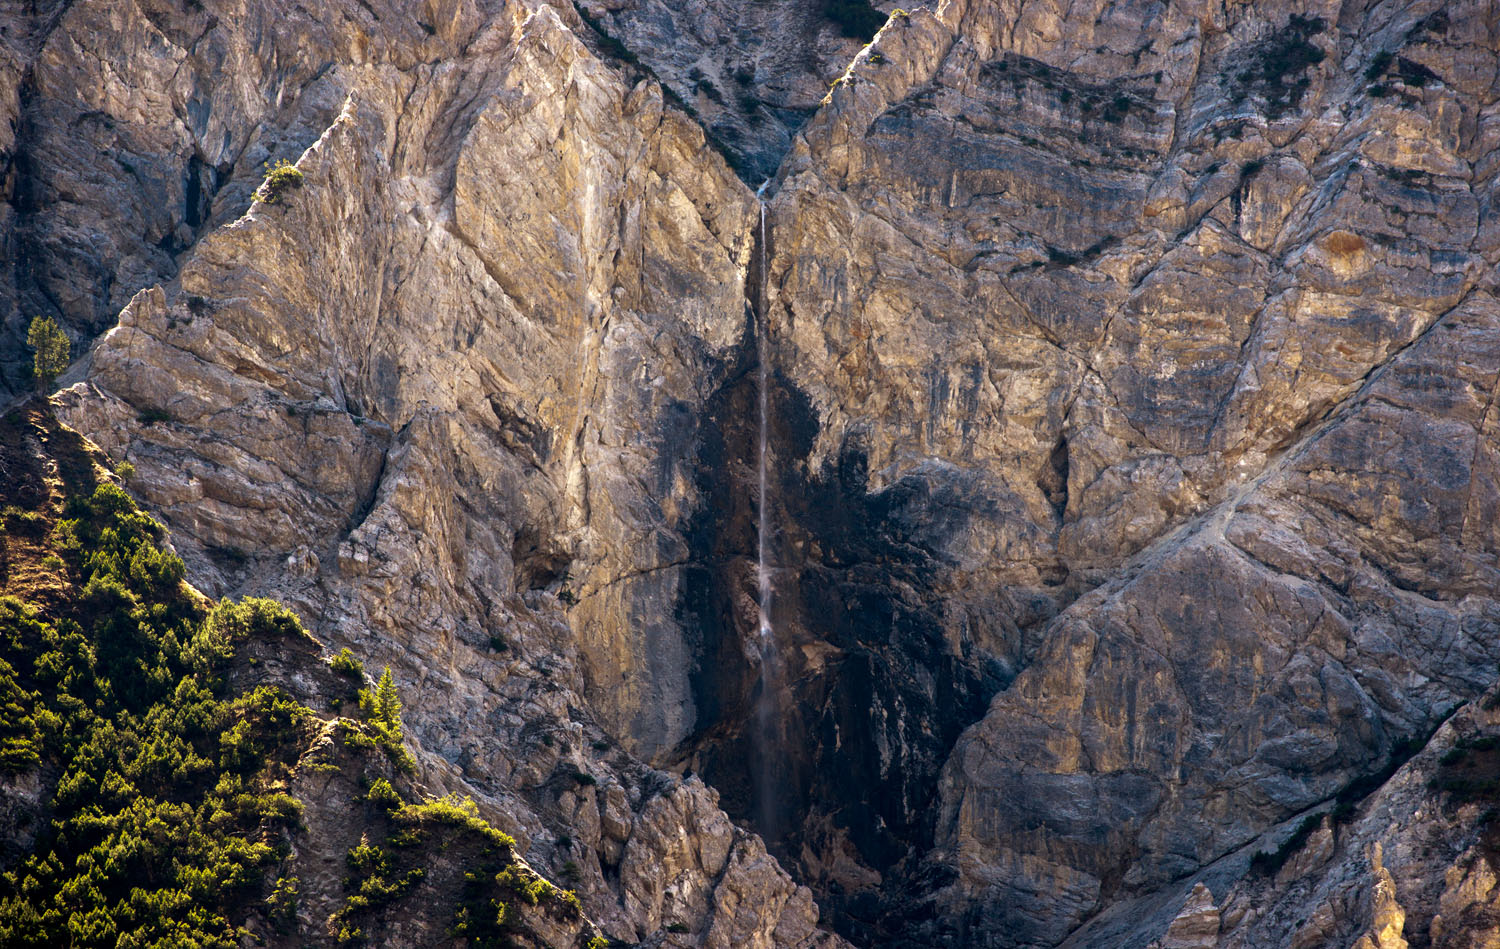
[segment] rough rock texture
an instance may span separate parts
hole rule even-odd
[[[1258,870],[1248,859],[1260,846],[1274,852],[1288,827],[1277,828],[1260,841],[1203,869],[1189,889],[1177,885],[1149,898],[1121,902],[1073,934],[1065,946],[1129,944],[1132,935],[1165,930],[1160,945],[1167,946],[1186,920],[1205,921],[1212,910],[1218,935],[1210,945],[1239,948],[1279,946],[1492,946],[1499,938],[1494,869],[1497,824],[1480,800],[1444,789],[1479,757],[1491,769],[1498,703],[1493,690],[1480,701],[1464,705],[1440,727],[1425,748],[1400,767],[1380,788],[1353,807],[1317,807],[1311,816],[1316,827],[1279,867]],[[1217,912],[1208,898],[1219,893]]]
[[[956,2],[893,19],[810,123],[780,173],[772,207],[771,324],[784,384],[806,395],[821,422],[810,450],[784,460],[818,473],[868,467],[870,492],[925,490],[916,546],[937,563],[944,613],[926,640],[965,658],[982,650],[1023,670],[961,738],[943,769],[931,867],[957,871],[938,897],[938,920],[916,929],[969,945],[1052,945],[1109,903],[1177,881],[1377,768],[1393,747],[1493,681],[1497,656],[1492,408],[1500,361],[1492,229],[1496,33],[1489,7],[1211,6],[1142,3],[1081,8]],[[908,702],[878,721],[891,745],[913,747],[929,732]],[[985,605],[1000,589],[1016,604],[1008,624]],[[807,639],[823,639],[824,618],[806,611]],[[862,863],[883,870],[878,849],[865,847]]]
[[[321,636],[397,673],[427,784],[474,793],[538,865],[575,868],[588,912],[618,939],[803,946],[823,940],[812,892],[837,930],[861,945],[1460,945],[1493,940],[1494,857],[1427,783],[1443,740],[1497,677],[1499,265],[1500,21],[1489,2],[954,1],[895,13],[869,47],[838,37],[813,5],[602,3],[574,7],[473,0],[303,9],[209,1],[182,10],[83,0],[5,11],[0,107],[18,117],[5,157],[6,325],[13,341],[33,311],[55,310],[81,339],[122,312],[63,401],[70,421],[138,470],[133,489],[167,521],[200,586],[273,593],[295,604]],[[1271,880],[1249,858],[1335,799],[1358,810],[1315,832]],[[297,156],[304,186],[244,212],[264,158]],[[757,516],[767,511],[772,643],[757,638]],[[763,212],[713,143],[752,181],[777,168]],[[1435,745],[1390,774],[1458,706]],[[764,498],[757,485],[763,434],[770,460]]]
[[[662,601],[670,602],[685,553],[674,528],[695,508],[690,436],[707,388],[745,336],[744,276],[751,246],[753,197],[650,81],[636,81],[587,51],[572,10],[499,5],[363,12],[371,33],[330,25],[342,43],[317,70],[332,104],[319,137],[299,160],[303,185],[206,234],[183,259],[173,282],[137,293],[91,359],[89,381],[66,394],[67,414],[136,467],[139,496],[168,521],[196,580],[210,590],[272,592],[295,606],[323,636],[398,674],[428,786],[469,792],[552,873],[575,873],[589,914],[627,942],[680,924],[716,943],[803,945],[824,942],[813,901],[743,832],[727,837],[718,859],[685,863],[671,884],[705,897],[664,906],[630,898],[632,880],[657,878],[666,851],[694,827],[729,828],[712,791],[640,763],[685,738],[694,721],[685,645]],[[136,56],[164,69],[177,53],[145,33]],[[252,34],[259,20],[224,9],[221,18]],[[258,70],[272,70],[277,47],[257,42]],[[655,795],[672,792],[677,807],[665,816],[650,811]],[[391,20],[411,29],[412,43],[375,25]],[[61,26],[48,43],[75,42]],[[128,15],[106,3],[94,15]],[[151,87],[135,74],[122,87]]]
[[[668,0],[591,0],[577,4],[593,28],[647,66],[701,124],[747,182],[758,184],[774,175],[797,130],[813,113],[833,82],[886,17],[861,0],[764,0],[752,3],[679,3]]]
[[[1193,889],[1182,909],[1172,921],[1163,937],[1156,945],[1161,949],[1211,949],[1218,945],[1221,923],[1220,912],[1213,902],[1212,892],[1200,882]]]

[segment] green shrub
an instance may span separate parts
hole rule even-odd
[[[1441,78],[1429,68],[1405,57],[1398,57],[1396,65],[1396,75],[1406,86],[1420,88],[1441,83]]]
[[[269,918],[284,933],[294,926],[298,904],[297,889],[300,883],[299,878],[282,876],[277,878],[271,894],[266,900]]]
[[[90,484],[89,491],[69,496],[47,542],[68,584],[44,612],[13,597],[0,596],[0,773],[40,771],[47,819],[29,854],[10,856],[0,880],[0,947],[194,947],[238,949],[257,938],[242,923],[259,915],[283,934],[295,931],[299,880],[290,871],[289,844],[303,817],[303,804],[285,791],[295,770],[341,770],[342,748],[321,746],[314,756],[303,756],[317,730],[310,711],[274,685],[232,691],[228,671],[244,644],[275,645],[306,634],[292,612],[269,600],[223,601],[211,607],[182,581],[182,565],[164,546],[164,531],[115,484]],[[379,913],[425,880],[419,844],[436,836],[443,847],[459,841],[475,875],[464,912],[482,908],[474,948],[503,945],[508,918],[496,874],[513,861],[513,840],[484,821],[472,801],[452,798],[408,806],[384,777],[370,781],[371,825],[389,832],[384,840],[351,849],[345,899],[330,929],[347,943],[379,938]],[[400,703],[388,672],[368,700],[377,724],[337,721],[334,740],[371,751],[400,731]],[[543,896],[554,891],[518,876],[518,882]]]
[[[1452,801],[1459,804],[1500,802],[1500,736],[1486,735],[1459,739],[1450,750],[1441,757],[1437,771],[1429,783],[1432,788],[1449,796]]]
[[[7,506],[0,517],[7,532],[13,535],[34,538],[44,536],[47,531],[46,517],[40,512],[27,510],[14,506]]]
[[[339,653],[330,658],[329,663],[333,671],[346,678],[356,682],[364,682],[364,668],[361,662],[346,646]]]
[[[231,643],[282,638],[310,638],[293,612],[279,602],[265,598],[248,597],[238,602],[221,601],[210,614],[207,625],[209,631]]]
[[[372,783],[367,795],[369,802],[381,810],[389,811],[401,808],[405,803],[398,792],[394,788],[386,778],[378,778]]]
[[[14,773],[29,770],[40,764],[39,753],[42,739],[35,715],[40,696],[37,692],[27,690],[19,682],[15,668],[4,659],[0,657],[0,773]]]
[[[263,900],[276,850],[271,841],[300,819],[301,804],[285,793],[265,789],[265,775],[298,755],[279,746],[297,738],[294,726],[305,710],[274,690],[262,689],[245,696],[220,698],[213,670],[233,653],[230,641],[207,628],[211,620],[239,612],[224,603],[210,616],[182,582],[182,563],[159,546],[163,531],[114,484],[100,484],[91,494],[69,497],[51,540],[76,577],[66,618],[49,621],[14,599],[0,600],[0,764],[13,769],[43,759],[56,765],[57,780],[47,804],[52,820],[30,853],[13,864],[0,886],[0,944],[8,946],[188,945],[234,949],[246,935],[233,921]]]
[[[357,693],[360,712],[365,721],[365,727],[373,733],[372,737],[385,751],[394,764],[404,772],[411,773],[415,771],[415,761],[402,745],[403,731],[401,719],[402,706],[388,665],[373,691],[360,688]]]
[[[520,891],[524,899],[533,906],[537,905],[543,900],[554,895],[556,889],[549,881],[537,876],[526,880],[520,885]]]
[[[1310,86],[1306,71],[1326,58],[1326,52],[1309,39],[1327,30],[1327,22],[1321,18],[1292,14],[1285,27],[1256,48],[1256,57],[1236,76],[1240,85],[1234,96],[1238,102],[1251,92],[1262,97],[1266,103],[1268,117],[1274,119],[1299,106],[1303,95]]]
[[[303,187],[304,179],[303,173],[288,161],[283,158],[264,165],[265,177],[255,194],[257,199],[268,205],[280,203],[283,195],[290,189]]]
[[[393,742],[401,742],[403,732],[401,718],[402,704],[396,689],[390,668],[386,666],[378,682],[373,698],[372,721],[385,730]]]
[[[460,798],[451,794],[442,798],[434,799],[418,804],[403,806],[395,816],[397,821],[408,826],[430,822],[466,830],[479,835],[504,852],[508,852],[514,848],[514,839],[486,822],[479,814],[477,806],[471,798]]]

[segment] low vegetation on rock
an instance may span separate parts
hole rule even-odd
[[[304,180],[304,174],[284,158],[266,164],[264,181],[254,194],[256,198],[266,204],[278,204],[288,190],[302,187]]]
[[[401,702],[389,669],[358,699],[363,717],[327,722],[279,683],[249,681],[264,649],[289,663],[304,655],[316,670],[319,648],[289,609],[267,598],[211,603],[184,581],[184,563],[165,546],[165,530],[105,475],[102,456],[40,409],[13,412],[0,423],[0,468],[15,476],[0,487],[0,698],[0,791],[10,797],[24,779],[40,783],[42,792],[19,821],[33,830],[26,851],[6,858],[0,881],[0,945],[20,947],[237,947],[250,944],[359,944],[382,930],[399,902],[403,918],[423,915],[409,904],[430,874],[472,880],[463,897],[423,891],[420,899],[437,930],[470,933],[472,946],[498,945],[524,932],[528,922],[494,908],[519,899],[571,924],[581,943],[600,938],[581,917],[579,902],[516,861],[513,840],[483,820],[472,801],[449,798],[411,802],[391,781],[391,764],[366,750],[383,749],[399,774],[414,767],[402,744]],[[310,805],[295,794],[299,775],[310,770],[367,782],[364,803],[368,839],[348,851],[344,899],[329,920],[298,920],[307,888],[296,870],[311,844],[303,821]],[[331,683],[364,673],[347,649],[328,662]],[[318,743],[330,731],[362,739]]]

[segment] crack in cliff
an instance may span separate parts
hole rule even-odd
[[[1500,394],[1500,370],[1496,371],[1495,380],[1490,386],[1488,400],[1476,427],[1475,447],[1469,462],[1470,478],[1463,506],[1464,514],[1459,532],[1462,544],[1471,540],[1470,524],[1480,518],[1474,512],[1474,478],[1473,473],[1480,461],[1482,449],[1485,443],[1485,435]]]

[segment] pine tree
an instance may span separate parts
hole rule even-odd
[[[386,666],[377,684],[374,696],[373,720],[384,728],[393,740],[400,741],[402,736],[401,711],[402,707],[389,666]]]
[[[27,343],[34,351],[33,375],[39,390],[44,391],[50,389],[53,380],[67,368],[70,354],[70,342],[68,336],[50,317],[38,316],[31,323],[28,332]]]

